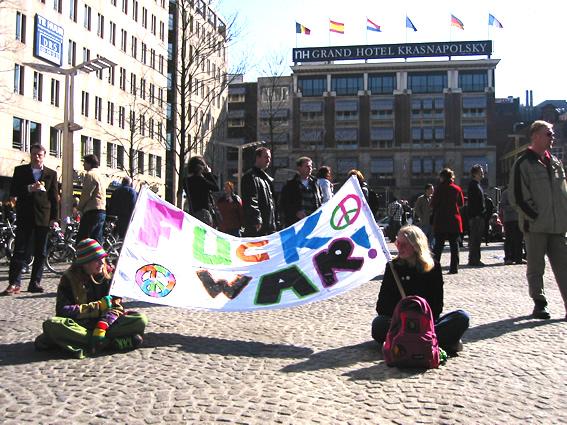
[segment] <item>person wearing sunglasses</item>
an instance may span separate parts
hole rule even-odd
[[[529,131],[530,145],[518,158],[513,165],[510,176],[510,201],[518,213],[519,225],[525,237],[527,256],[527,277],[530,296],[534,302],[533,317],[539,319],[550,319],[544,287],[543,278],[545,267],[545,256],[547,255],[567,311],[567,242],[566,238],[567,226],[567,187],[565,170],[561,161],[550,152],[554,141],[553,125],[545,121],[538,120],[531,125]]]

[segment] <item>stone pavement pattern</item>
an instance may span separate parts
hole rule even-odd
[[[464,307],[472,316],[471,329],[464,335],[465,350],[436,371],[399,370],[385,366],[378,346],[369,338],[379,280],[369,282],[341,297],[292,309],[246,313],[209,313],[131,302],[127,305],[145,313],[150,319],[143,348],[132,352],[75,360],[57,352],[35,353],[32,341],[41,330],[41,321],[53,314],[57,279],[46,274],[47,293],[0,297],[0,424],[111,424],[212,423],[270,424],[410,424],[414,423],[515,424],[567,424],[567,324],[563,305],[549,266],[546,270],[546,287],[553,319],[543,322],[529,318],[533,306],[528,297],[524,266],[501,266],[501,244],[483,248],[483,260],[491,265],[482,269],[461,268],[459,275],[445,275],[445,311]],[[2,290],[7,278],[7,267],[0,267]],[[449,254],[444,253],[442,261],[447,266]]]

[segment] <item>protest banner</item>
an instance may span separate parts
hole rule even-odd
[[[211,228],[145,189],[140,192],[124,243],[111,288],[111,295],[153,303],[186,308],[225,311],[248,311],[289,307],[325,299],[349,291],[382,273],[390,257],[385,240],[374,218],[355,177],[351,177],[332,198],[314,213],[290,227],[271,235],[257,238],[237,238]]]

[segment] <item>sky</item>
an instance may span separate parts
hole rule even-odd
[[[565,48],[567,0],[550,0],[541,3],[533,0],[428,0],[372,0],[218,0],[211,3],[214,9],[228,22],[234,19],[234,40],[229,46],[229,72],[233,72],[246,62],[245,81],[255,81],[258,76],[268,75],[269,65],[282,57],[285,61],[283,75],[290,75],[292,48],[345,45],[472,40],[493,40],[493,59],[501,59],[496,68],[496,97],[519,97],[521,103],[525,104],[525,90],[532,90],[534,106],[547,99],[567,99],[567,81]],[[345,23],[345,35],[330,34],[329,19]],[[382,27],[380,33],[366,31],[366,17]],[[311,36],[294,33],[297,21],[311,30]],[[503,28],[488,27],[489,12],[501,22]],[[464,23],[464,31],[450,25],[451,13]],[[410,17],[418,32],[405,28],[405,16]]]

